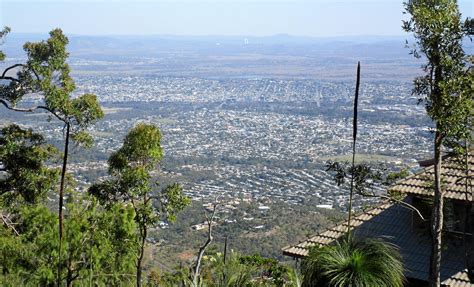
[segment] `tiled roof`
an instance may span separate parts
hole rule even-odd
[[[443,160],[442,169],[442,184],[444,187],[444,198],[461,200],[474,201],[473,192],[474,157],[471,152],[468,158],[469,172],[469,176],[466,177],[465,162],[463,157],[456,158],[454,157],[447,158]],[[396,192],[408,194],[414,194],[426,196],[433,196],[434,166],[429,166],[419,173],[410,176],[399,181],[393,186],[389,188],[389,192]],[[467,177],[467,193],[466,190],[466,179]]]
[[[430,250],[430,239],[428,234],[414,230],[413,223],[413,216],[412,211],[400,205],[389,203],[384,204],[368,210],[354,217],[351,226],[354,231],[355,236],[360,238],[369,237],[381,238],[398,246],[403,259],[406,277],[427,281],[428,277]],[[447,243],[442,255],[442,264],[441,275],[443,284],[447,286],[469,286],[474,287],[474,284],[469,282],[465,268],[463,257],[463,248],[459,246],[455,246]],[[343,236],[347,229],[347,223],[342,223],[331,228],[296,245],[284,247],[283,250],[284,255],[299,258],[307,256],[309,247],[317,245],[326,245]]]
[[[328,244],[341,237],[347,232],[348,226],[346,221],[340,224],[332,227],[323,232],[304,241],[296,245],[292,246],[288,246],[283,248],[283,254],[293,257],[304,257],[308,255],[308,248],[315,246],[320,246]],[[363,223],[371,219],[376,215],[380,214],[384,210],[393,205],[391,203],[386,203],[371,209],[367,210],[362,213],[358,215],[353,217],[351,221],[351,230],[359,226]]]

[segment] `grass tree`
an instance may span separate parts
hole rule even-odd
[[[92,186],[88,191],[105,204],[121,201],[131,205],[135,213],[135,218],[138,228],[138,235],[136,265],[136,286],[141,286],[144,252],[149,228],[165,218],[170,221],[175,221],[177,213],[189,204],[189,200],[183,193],[181,186],[175,183],[162,188],[160,192],[155,192],[155,188],[160,184],[152,181],[151,173],[157,166],[163,157],[163,151],[161,145],[161,134],[158,128],[152,125],[140,123],[131,130],[125,138],[122,147],[111,155],[109,159],[109,172],[112,178],[104,182]]]
[[[350,240],[344,239],[334,245],[318,247],[311,249],[307,258],[303,261],[302,268],[303,279],[302,286],[310,287],[329,286],[369,286],[392,287],[402,287],[404,282],[403,267],[400,255],[396,247],[378,239]]]
[[[420,102],[424,103],[428,116],[434,121],[434,201],[431,222],[432,245],[430,265],[430,286],[439,286],[441,282],[440,277],[442,242],[444,194],[442,183],[442,154],[446,143],[469,137],[473,125],[465,120],[472,118],[473,104],[473,96],[472,73],[467,72],[469,64],[463,48],[463,40],[471,31],[470,27],[471,21],[463,21],[456,0],[443,0],[429,1],[413,0],[405,4],[405,12],[411,17],[403,23],[403,29],[407,32],[412,33],[416,41],[411,53],[418,58],[422,57],[427,60],[423,67],[424,74],[414,80],[413,94],[420,96]]]

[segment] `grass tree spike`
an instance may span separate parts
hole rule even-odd
[[[359,91],[360,83],[360,62],[358,62],[357,71],[356,86],[354,103],[353,120],[353,139],[354,143],[356,141],[357,133],[357,126],[358,106]]]
[[[358,62],[357,71],[356,86],[354,102],[353,126],[353,132],[352,155],[352,165],[350,192],[349,202],[348,217],[348,231],[347,229],[348,238],[350,239],[351,224],[352,208],[353,194],[354,188],[355,154],[355,150],[357,135],[357,120],[358,102],[360,82],[360,62]]]

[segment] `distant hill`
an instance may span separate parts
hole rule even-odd
[[[297,55],[306,52],[315,53],[319,52],[336,51],[340,54],[354,53],[360,48],[377,53],[406,53],[404,46],[405,37],[390,37],[374,36],[352,37],[317,38],[296,36],[283,34],[264,37],[242,36],[176,36],[172,35],[138,36],[129,35],[93,36],[69,35],[70,42],[69,49],[72,54],[78,55],[89,52],[131,55],[136,54],[145,54],[157,51],[171,49],[181,49],[185,51],[227,53],[244,52],[276,52]],[[25,34],[11,33],[7,38],[2,47],[11,56],[22,56],[21,47],[27,41],[36,41],[47,38],[48,34]]]
[[[138,36],[129,35],[93,36],[70,35],[69,51],[74,72],[99,72],[103,75],[110,73],[123,72],[125,68],[128,74],[138,74],[201,77],[208,78],[231,77],[303,78],[348,80],[353,78],[355,64],[360,60],[363,65],[363,80],[397,80],[410,81],[419,73],[422,62],[409,55],[409,50],[405,46],[406,37],[401,36],[393,37],[370,36],[356,37],[314,38],[280,34],[266,37],[226,36],[176,36],[172,35]],[[26,41],[36,41],[47,38],[47,34],[19,34],[11,33],[6,39],[2,47],[8,58],[25,57],[22,46]],[[474,52],[474,45],[470,42],[466,42],[467,51]]]

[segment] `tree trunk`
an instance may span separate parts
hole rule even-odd
[[[145,241],[146,241],[147,233],[147,227],[145,226],[143,226],[142,236],[141,241],[140,250],[140,254],[137,261],[136,280],[136,286],[139,287],[141,286],[142,268],[142,263],[144,255]]]
[[[65,178],[67,166],[68,153],[69,141],[70,129],[70,125],[68,122],[66,125],[66,134],[64,150],[62,168],[61,173],[61,177],[59,195],[59,235],[60,241],[62,240],[63,236],[63,207],[64,203],[63,202],[64,194],[65,182]]]
[[[464,248],[466,264],[466,267],[468,271],[468,276],[472,283],[474,280],[474,231],[472,227],[473,223],[471,221],[471,215],[473,203],[468,199],[474,200],[474,189],[469,190],[471,186],[471,180],[469,160],[470,152],[468,141],[466,139],[465,146],[465,194],[466,198],[465,199],[464,229]],[[469,197],[469,195],[469,191],[471,193]]]
[[[66,286],[68,287],[72,287],[72,282],[74,281],[73,277],[73,273],[71,269],[69,267],[68,270],[66,280]]]
[[[464,241],[465,251],[466,267],[468,271],[468,276],[472,283],[474,283],[474,234],[474,229],[472,228],[473,224],[471,221],[471,215],[473,203],[471,202],[467,202],[466,213],[467,213],[465,229],[468,234],[469,232],[469,236],[465,234],[465,243]]]
[[[431,224],[432,246],[430,262],[430,287],[436,287],[440,286],[441,282],[440,274],[441,264],[442,238],[443,222],[443,216],[444,218],[443,209],[444,204],[443,193],[441,184],[442,162],[442,144],[443,138],[437,126],[435,137],[435,143],[434,152],[435,156],[434,171],[435,180],[434,185],[434,197],[433,210],[431,218]]]
[[[70,129],[70,123],[66,121],[66,134],[64,150],[62,167],[61,174],[60,186],[59,195],[59,209],[58,213],[59,221],[59,247],[58,274],[57,283],[59,287],[61,284],[61,269],[62,271],[61,260],[62,245],[63,235],[63,207],[64,203],[63,202],[65,183],[65,178],[67,166],[68,152],[69,143]]]

